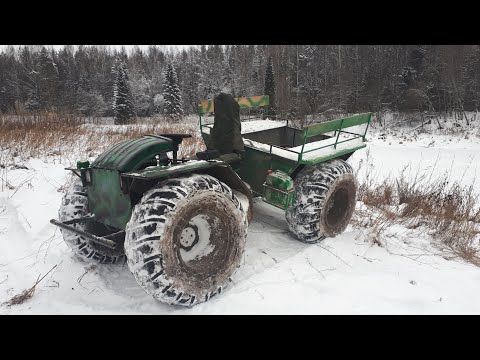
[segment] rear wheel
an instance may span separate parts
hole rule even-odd
[[[229,187],[212,176],[195,174],[188,176],[166,180],[147,192],[133,210],[131,219],[126,227],[125,248],[128,266],[141,287],[157,299],[168,304],[191,306],[208,300],[223,291],[230,278],[238,267],[244,251],[247,231],[247,217],[240,202]]]
[[[304,168],[295,179],[295,202],[286,212],[286,218],[290,231],[300,240],[307,243],[314,243],[322,240],[327,237],[333,237],[343,232],[350,221],[355,208],[357,187],[352,167],[343,160],[337,159],[316,165]]]

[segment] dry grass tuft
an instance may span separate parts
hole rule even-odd
[[[6,306],[18,305],[22,304],[33,297],[36,287],[53,269],[57,267],[57,265],[56,265],[50,269],[42,278],[40,278],[40,274],[36,282],[32,287],[21,292],[21,293],[14,296],[11,299],[4,303]]]
[[[396,224],[402,225],[409,229],[424,228],[432,238],[437,246],[451,250],[456,255],[480,267],[480,219],[479,194],[475,193],[473,185],[467,186],[463,185],[459,182],[450,182],[451,174],[447,172],[440,176],[433,177],[435,165],[429,174],[418,171],[412,176],[406,176],[406,168],[402,170],[399,176],[395,178],[389,177],[379,184],[373,182],[372,168],[368,169],[364,181],[359,185],[358,200],[363,202],[368,209],[373,209],[377,211],[359,211],[354,220],[354,226],[368,226],[374,242],[381,243],[382,235],[387,228]],[[364,216],[374,217],[365,223]]]

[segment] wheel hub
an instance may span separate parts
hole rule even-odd
[[[198,243],[199,239],[198,231],[198,227],[194,225],[189,223],[183,230],[180,236],[180,248],[186,250],[184,251],[189,251]]]
[[[215,247],[211,240],[212,232],[213,218],[205,214],[200,214],[193,217],[184,228],[180,234],[179,238],[180,258],[186,263],[193,261],[197,261],[202,258],[209,255]],[[213,225],[213,232],[219,231]]]

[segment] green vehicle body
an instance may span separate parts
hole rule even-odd
[[[94,220],[123,232],[131,216],[133,207],[141,198],[143,194],[154,186],[161,180],[191,173],[210,174],[225,183],[234,190],[242,193],[248,197],[251,205],[253,196],[262,196],[266,202],[282,209],[288,208],[294,200],[294,184],[296,175],[304,167],[313,165],[336,158],[346,159],[355,151],[366,146],[365,137],[372,114],[368,113],[307,126],[300,130],[288,125],[271,129],[243,134],[245,151],[241,160],[230,164],[218,159],[205,160],[189,159],[177,159],[177,152],[184,136],[172,134],[148,135],[138,139],[124,141],[111,147],[99,156],[93,163],[79,161],[76,168],[69,169],[79,176],[87,190],[90,211],[93,216],[84,221]],[[208,143],[211,124],[204,124],[202,116],[214,111],[212,99],[199,103],[200,129],[204,141]],[[257,96],[236,99],[241,108],[256,108],[269,105],[268,96]],[[352,134],[352,139],[362,140],[351,146],[338,146],[349,140],[338,140],[341,132]],[[366,124],[365,132],[361,133],[348,132],[345,128]],[[328,144],[312,148],[307,145],[317,141],[330,139]],[[323,148],[333,149],[320,156],[315,156],[315,152]],[[249,145],[249,141],[265,144],[262,148]],[[168,160],[166,156],[168,152],[173,152],[173,159]],[[324,135],[329,132],[335,132],[334,136]],[[51,220],[56,226],[63,226],[57,222]],[[301,147],[300,150],[292,150],[296,147]]]
[[[86,188],[89,201],[89,210],[94,216],[95,221],[111,226],[120,230],[124,230],[131,216],[132,209],[144,193],[160,180],[190,173],[202,173],[212,175],[227,183],[230,187],[243,193],[247,192],[248,188],[227,164],[218,160],[188,160],[177,160],[176,164],[144,166],[152,161],[156,155],[171,152],[175,153],[178,149],[178,144],[166,136],[148,135],[139,139],[129,140],[116,144],[102,154],[91,164],[87,162],[77,162],[77,169],[67,168],[73,171],[81,178]]]

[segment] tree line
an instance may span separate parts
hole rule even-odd
[[[0,53],[0,112],[13,113],[20,111],[43,111],[76,113],[88,116],[118,116],[118,97],[124,97],[128,103],[128,116],[147,117],[156,114],[173,114],[177,117],[196,113],[199,100],[212,98],[218,92],[226,90],[237,96],[261,95],[268,91],[272,101],[272,112],[293,118],[301,118],[308,114],[321,114],[333,111],[352,113],[366,111],[424,111],[464,113],[468,111],[477,111],[480,103],[480,45],[200,45],[178,50],[168,50],[160,46],[151,46],[146,51],[136,47],[131,51],[100,46],[66,46],[58,50],[45,46],[10,46]]]

